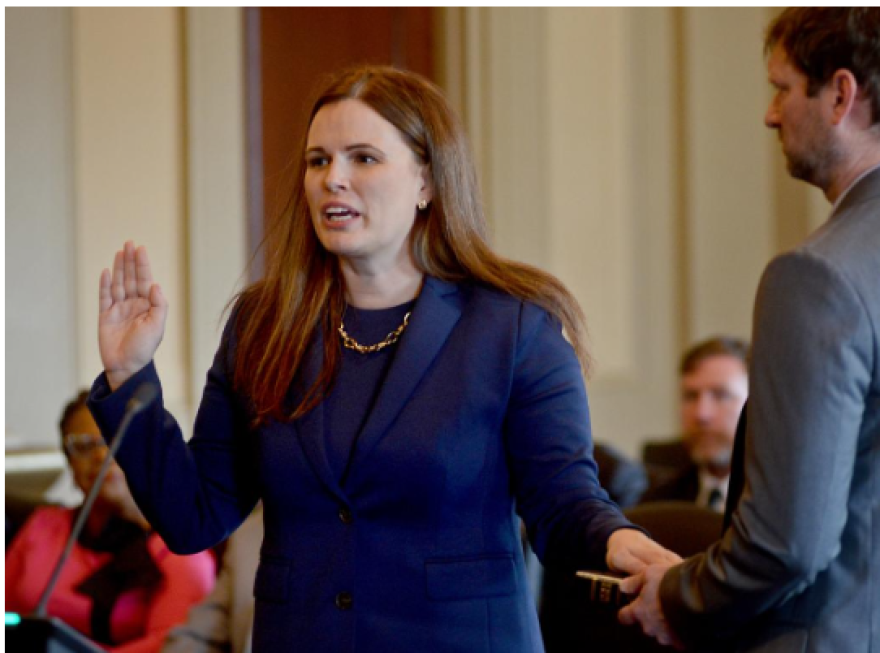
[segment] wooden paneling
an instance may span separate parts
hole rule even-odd
[[[258,47],[249,42],[248,57],[259,58],[261,108],[259,116],[250,116],[249,120],[260,119],[259,131],[252,124],[251,135],[261,132],[263,178],[261,188],[251,188],[250,193],[263,192],[262,216],[250,216],[251,220],[271,220],[282,211],[288,200],[292,181],[290,168],[304,134],[309,109],[322,79],[346,67],[361,63],[389,64],[415,71],[430,78],[434,77],[431,9],[391,7],[367,8],[268,8],[246,10],[259,13],[259,30],[249,30],[249,34],[259,38]]]

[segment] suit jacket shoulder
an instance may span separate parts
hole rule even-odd
[[[678,632],[692,637],[729,637],[746,650],[779,651],[797,649],[809,652],[831,650],[866,651],[880,647],[880,607],[869,588],[880,586],[880,543],[875,525],[880,518],[880,342],[880,176],[878,169],[857,183],[828,221],[797,249],[774,258],[762,277],[755,305],[750,386],[744,451],[745,483],[741,499],[723,539],[706,552],[670,570],[660,586],[663,611]]]

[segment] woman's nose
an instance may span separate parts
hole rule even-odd
[[[327,189],[333,193],[337,193],[347,188],[348,184],[348,175],[344,165],[337,160],[333,160],[327,167],[324,182]]]

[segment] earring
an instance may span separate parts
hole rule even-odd
[[[419,211],[425,211],[428,205],[428,201],[424,199],[423,199],[418,202],[417,207]]]

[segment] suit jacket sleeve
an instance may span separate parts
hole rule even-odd
[[[252,448],[248,446],[248,413],[231,387],[234,313],[226,327],[217,355],[209,372],[194,427],[194,437],[186,444],[174,418],[164,409],[161,391],[157,400],[135,417],[117,456],[133,494],[145,516],[173,552],[186,554],[204,550],[216,544],[235,530],[253,509],[258,499],[257,475],[254,471]],[[152,362],[111,393],[103,372],[95,382],[88,405],[105,437],[112,437],[123,417],[127,402],[142,383],[152,383],[162,388]]]
[[[678,634],[699,639],[713,633],[723,637],[811,585],[839,553],[860,426],[871,377],[871,334],[868,314],[861,298],[846,277],[822,257],[804,250],[781,256],[771,263],[762,279],[756,302],[745,449],[745,486],[739,506],[724,537],[709,550],[668,571],[661,584],[661,603],[668,619]]]
[[[525,522],[536,554],[546,563],[572,568],[603,568],[608,536],[614,531],[622,527],[634,527],[622,515],[599,484],[596,464],[593,459],[589,412],[581,368],[570,344],[563,338],[560,326],[543,311],[525,303],[521,313],[520,334],[510,404],[504,425],[507,456],[510,464],[519,513]]]

